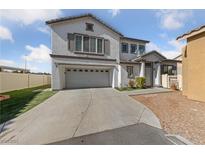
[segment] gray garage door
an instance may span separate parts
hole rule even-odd
[[[67,69],[66,74],[66,88],[86,88],[103,87],[110,87],[109,78],[109,70],[99,69]]]

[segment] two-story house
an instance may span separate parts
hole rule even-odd
[[[118,31],[93,15],[91,14],[86,14],[84,15],[62,18],[46,21],[46,24],[49,25],[52,31],[51,33],[52,67],[52,89],[58,90],[68,88],[80,88],[103,87],[123,87],[128,85],[129,80],[134,78],[137,76],[146,77],[146,86],[161,86],[161,75],[164,71],[168,71],[171,73],[176,73],[176,69],[175,64],[168,68],[173,62],[166,59],[166,58],[156,51],[146,53],[146,45],[150,41],[139,39],[126,37]]]

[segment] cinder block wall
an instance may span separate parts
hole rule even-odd
[[[7,92],[9,91],[22,89],[27,88],[39,86],[43,85],[47,85],[51,84],[51,76],[49,75],[42,75],[32,74],[16,73],[4,72],[0,72],[0,93]]]

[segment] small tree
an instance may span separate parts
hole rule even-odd
[[[139,88],[144,88],[145,86],[145,77],[136,77],[135,81],[136,83],[136,87]]]

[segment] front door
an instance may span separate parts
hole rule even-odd
[[[146,83],[144,84],[148,87],[152,87],[153,85],[152,75],[153,75],[152,67],[152,63],[146,63],[145,66],[145,77]]]

